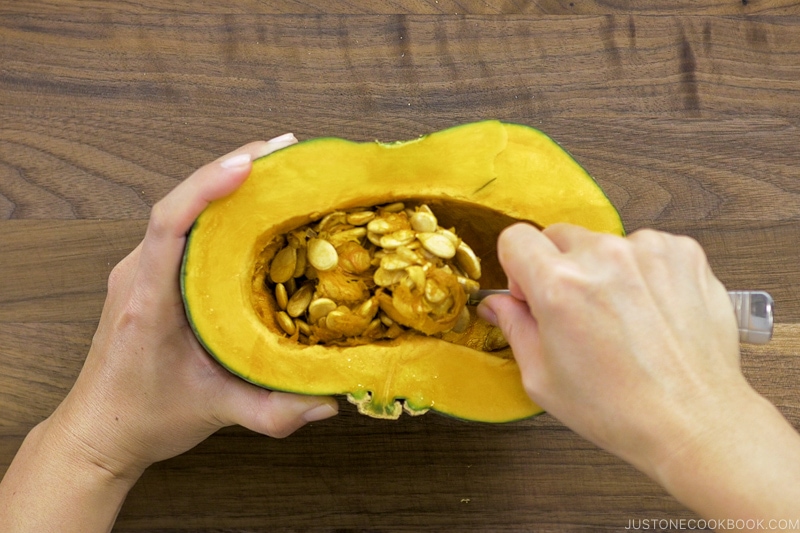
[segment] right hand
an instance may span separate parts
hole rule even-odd
[[[727,292],[711,271],[701,247],[692,239],[649,230],[638,231],[626,238],[592,232],[581,227],[559,224],[540,231],[529,225],[517,224],[505,229],[498,241],[499,260],[508,277],[512,296],[492,296],[481,303],[479,314],[502,329],[521,368],[525,389],[534,401],[578,433],[655,477],[659,468],[683,448],[709,436],[729,400],[754,394],[740,372],[737,326]]]

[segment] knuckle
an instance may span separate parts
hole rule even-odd
[[[150,218],[148,224],[147,233],[157,238],[161,237],[167,234],[169,226],[169,212],[167,207],[163,200],[156,203],[152,208]]]
[[[709,269],[709,262],[705,251],[700,243],[691,237],[685,236],[681,236],[677,238],[681,256],[685,257],[690,264],[694,266],[695,272],[703,272]]]
[[[612,260],[619,262],[626,262],[631,260],[634,256],[632,244],[624,238],[612,235],[601,234],[597,238],[597,244],[599,252],[604,256]]]
[[[291,435],[294,430],[286,424],[277,416],[273,414],[267,414],[264,421],[265,434],[273,438],[279,439],[283,439]]]
[[[705,252],[699,242],[690,236],[684,235],[677,235],[663,232],[651,229],[643,229],[635,232],[629,236],[629,240],[635,243],[637,247],[642,248],[651,253],[656,253],[665,255],[677,253],[688,254],[694,256],[705,256]]]
[[[680,235],[675,237],[677,243],[680,247],[683,253],[700,258],[705,258],[706,255],[704,250],[700,243],[692,237],[684,235]]]
[[[541,286],[541,302],[549,308],[555,310],[568,307],[576,295],[586,291],[590,283],[588,278],[576,264],[563,260],[558,260],[551,263],[550,268],[542,275]]]
[[[640,257],[647,257],[661,261],[665,261],[675,254],[674,246],[675,242],[675,236],[655,230],[649,229],[643,229],[632,234],[629,239],[634,246],[636,254]]]
[[[657,230],[647,228],[638,230],[631,234],[628,238],[629,240],[639,246],[647,248],[659,248],[665,245],[666,236],[664,233]]]
[[[665,262],[677,260],[684,262],[691,262],[702,264],[707,264],[707,256],[701,244],[695,239],[686,235],[678,235],[652,230],[639,230],[632,237],[640,251]]]
[[[116,294],[123,291],[134,275],[135,264],[138,251],[134,250],[115,265],[111,270],[108,277],[107,284],[108,292],[112,294]]]
[[[107,283],[108,292],[112,293],[118,291],[121,285],[126,273],[126,268],[124,260],[119,263],[113,267],[109,275]]]

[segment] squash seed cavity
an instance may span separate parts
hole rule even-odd
[[[260,254],[256,271],[263,271],[264,289],[274,302],[274,322],[286,336],[304,344],[351,346],[395,339],[403,335],[420,334],[437,337],[483,351],[496,352],[509,347],[499,329],[480,320],[467,305],[468,294],[480,289],[481,261],[469,245],[458,236],[454,228],[443,228],[432,209],[424,203],[412,206],[401,201],[385,205],[329,213],[316,222],[297,228],[272,240]]]

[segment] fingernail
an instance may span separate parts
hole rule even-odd
[[[339,413],[338,411],[329,404],[323,404],[309,410],[304,413],[303,418],[306,422],[313,422],[329,418]]]
[[[249,164],[251,161],[251,155],[247,153],[243,153],[231,157],[221,162],[220,165],[223,168],[227,169],[239,167],[242,167]]]
[[[290,142],[296,142],[297,140],[293,134],[294,133],[287,133],[269,140],[267,142],[272,144],[276,144]]]
[[[489,306],[486,302],[481,302],[478,306],[476,310],[479,317],[493,325],[497,327],[498,323],[496,313]]]

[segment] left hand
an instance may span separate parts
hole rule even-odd
[[[187,231],[209,202],[230,194],[248,177],[252,160],[296,142],[289,134],[267,142],[251,143],[201,168],[154,206],[143,242],[113,269],[103,312],[87,358],[76,385],[47,422],[60,438],[118,477],[137,478],[148,465],[186,452],[222,427],[238,424],[271,437],[285,437],[308,422],[336,415],[338,406],[333,398],[295,395],[258,388],[229,373],[209,357],[196,339],[186,318],[179,288],[179,273]]]

